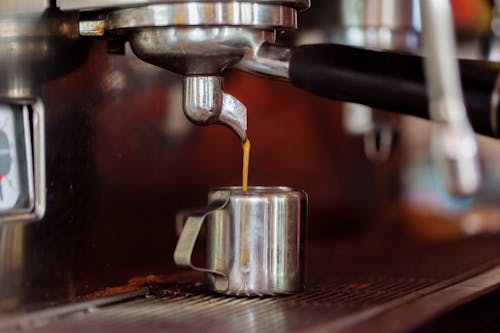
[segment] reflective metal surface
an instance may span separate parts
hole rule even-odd
[[[500,267],[498,266],[487,271],[460,282],[399,307],[386,312],[360,323],[346,330],[346,332],[357,332],[367,330],[372,330],[375,326],[379,331],[390,332],[414,331],[425,332],[433,331],[438,332],[444,330],[438,325],[434,328],[432,323],[440,323],[438,318],[440,313],[450,312],[450,309],[457,309],[474,300],[483,297],[485,293],[495,291],[497,294],[500,287]],[[443,325],[453,331],[463,329],[467,330],[467,322],[459,319],[460,315],[447,319],[455,321],[455,323],[447,323]],[[480,319],[484,323],[476,323],[477,326],[485,325],[485,328],[489,326],[488,320],[496,321],[499,317],[494,314],[485,316]],[[482,312],[495,311],[496,306],[481,308],[480,302],[472,309],[468,309],[468,311],[474,310]],[[325,331],[330,328],[324,327]]]
[[[352,247],[361,250],[356,255],[344,256],[341,244],[315,242],[310,245],[309,268],[309,287],[303,292],[285,297],[263,297],[245,298],[229,297],[207,291],[199,274],[184,272],[170,275],[142,285],[144,294],[124,294],[121,301],[116,297],[51,309],[26,316],[9,318],[0,322],[0,331],[17,332],[72,332],[76,331],[117,332],[160,332],[171,331],[196,332],[202,330],[206,332],[370,332],[379,328],[384,332],[436,332],[465,330],[487,326],[487,317],[471,315],[483,313],[498,318],[498,302],[480,303],[461,316],[452,314],[466,303],[480,300],[489,294],[496,296],[500,290],[498,261],[494,260],[498,246],[497,239],[484,238],[443,246],[434,245],[426,249],[400,244],[395,247],[389,242],[383,245],[388,251],[365,246],[359,240],[351,239]],[[447,330],[432,328],[433,322],[448,326]],[[325,265],[325,252],[336,265]],[[481,249],[473,256],[468,255],[471,249]]]
[[[189,77],[185,79],[184,90],[184,112],[190,120],[199,125],[208,125],[220,122],[230,128],[244,141],[246,137],[246,108],[235,98],[222,92],[222,76],[224,72],[242,61],[239,68],[254,73],[281,78],[288,78],[288,63],[290,50],[270,46],[264,43],[274,43],[278,31],[296,28],[296,13],[299,8],[307,7],[309,3],[272,1],[228,2],[167,2],[163,4],[113,10],[105,14],[97,12],[85,19],[80,20],[80,32],[82,36],[103,36],[114,33],[124,43],[123,35],[127,35],[134,52],[141,60],[181,74],[198,78]]]
[[[7,16],[0,14],[0,99],[6,99],[27,100],[32,101],[40,96],[41,84],[78,66],[85,54],[85,45],[79,41],[77,14],[71,13],[62,13],[56,10],[49,10],[43,13],[11,15]],[[75,54],[69,58],[67,54]]]
[[[32,105],[20,105],[21,111],[15,110],[23,113],[23,125],[25,129],[23,133],[26,146],[26,154],[27,180],[29,188],[29,205],[22,209],[4,213],[0,215],[0,223],[7,223],[11,222],[18,223],[40,220],[44,216],[46,209],[46,178],[45,131],[45,111],[42,102],[39,100]]]
[[[305,284],[305,234],[307,218],[307,194],[287,188],[257,187],[250,187],[246,193],[239,188],[224,188],[212,190],[209,194],[207,211],[188,218],[180,237],[174,256],[177,264],[208,272],[208,287],[220,293],[239,296],[253,296],[291,294],[301,291]],[[191,255],[201,226],[207,218],[207,269],[201,269],[191,264]]]
[[[341,2],[341,23],[344,30],[344,42],[350,45],[355,45],[367,47],[371,47],[388,50],[416,50],[419,46],[419,34],[421,30],[420,5],[419,0],[346,0]]]
[[[349,45],[379,49],[416,53],[420,52],[421,13],[419,0],[346,0],[340,1],[339,10],[341,14],[340,19],[341,28],[333,30],[333,33],[329,36],[329,40]],[[362,105],[352,104],[344,104],[343,120],[346,131],[351,134],[363,136],[365,153],[368,159],[376,163],[387,162],[394,150],[395,133],[398,126],[397,121],[378,114],[376,110]]]
[[[256,47],[254,47],[248,52],[245,55],[236,66],[238,68],[244,71],[254,74],[266,77],[270,77],[276,79],[289,79],[289,63],[293,50],[288,47],[278,46],[265,42]]]
[[[22,14],[24,15],[32,13],[40,13],[46,10],[50,5],[50,0],[26,0],[12,1],[0,1],[0,15],[5,15]]]
[[[158,29],[142,29],[130,33],[130,44],[135,54],[144,61],[180,74],[193,75],[220,75],[240,60],[250,50],[264,42],[274,42],[275,38],[274,33],[263,30],[257,30],[233,27],[215,27],[211,28],[197,27],[171,27]]]
[[[45,82],[74,69],[79,66],[86,53],[86,47],[84,43],[80,43],[78,32],[78,16],[74,13],[63,13],[55,9],[48,9],[43,12],[32,12],[33,7],[29,7],[26,12],[12,14],[9,10],[0,13],[0,101],[8,106],[25,114],[23,119],[25,130],[15,134],[23,136],[26,143],[25,151],[26,155],[27,180],[30,193],[30,202],[27,208],[11,214],[5,214],[0,218],[0,222],[14,222],[18,223],[42,219],[46,209],[46,178],[45,169],[46,165],[45,146],[45,112],[43,102],[40,98],[42,86]],[[65,52],[73,52],[78,49],[78,54],[65,58]]]
[[[103,36],[106,31],[119,31],[125,29],[134,29],[156,27],[183,26],[198,26],[202,27],[213,26],[228,26],[249,27],[255,29],[296,29],[296,8],[279,5],[269,5],[256,2],[208,2],[202,3],[192,2],[186,3],[175,3],[147,6],[134,8],[116,9],[105,15],[94,14],[95,18],[91,17],[80,20],[80,35],[85,36]]]
[[[57,0],[57,5],[64,10],[82,10],[124,7],[129,7],[152,4],[159,3],[176,3],[183,2],[187,3],[189,2],[195,6],[199,5],[195,2],[174,0]],[[237,0],[231,2],[240,2],[245,3],[251,2],[257,4],[282,4],[300,9],[304,9],[310,6],[310,0],[250,0],[252,1],[244,0]]]
[[[106,30],[111,30],[148,27],[181,26],[248,26],[254,28],[289,29],[295,29],[297,25],[296,18],[296,9],[280,2],[273,4],[263,4],[258,1],[250,2],[175,2],[170,4],[154,5],[136,8],[114,10],[109,15],[106,21]]]
[[[242,142],[246,141],[247,119],[247,109],[242,103],[232,96],[222,91],[222,78],[217,76],[188,76],[184,78],[183,106],[184,112],[187,118],[194,123],[201,125],[220,124],[226,126],[235,132]]]
[[[423,27],[423,35],[426,57],[424,61],[428,91],[430,98],[430,111],[432,119],[437,123],[433,130],[433,137],[432,148],[436,162],[446,185],[451,193],[457,196],[466,196],[474,194],[480,188],[481,178],[479,166],[478,146],[466,113],[458,68],[454,33],[451,8],[448,0],[421,0]]]

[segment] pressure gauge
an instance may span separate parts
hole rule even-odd
[[[10,222],[34,220],[39,219],[43,216],[45,209],[45,184],[43,107],[40,102],[30,105],[0,104],[0,222]]]
[[[29,138],[29,127],[26,126],[27,120],[27,110],[24,110],[20,107],[14,107],[6,105],[0,105],[0,214],[8,214],[14,210],[30,209],[33,204],[33,197],[34,187],[32,174],[30,165],[31,161],[31,146]]]

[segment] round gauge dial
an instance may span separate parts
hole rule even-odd
[[[23,123],[22,109],[5,105],[0,105],[0,213],[4,213],[11,209],[19,207],[26,191],[23,180],[26,170],[25,159],[22,155],[26,153],[24,141],[25,137]]]

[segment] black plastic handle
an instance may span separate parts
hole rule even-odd
[[[305,45],[297,48],[292,55],[289,73],[292,84],[315,94],[333,99],[362,104],[385,110],[429,119],[428,105],[429,100],[425,84],[423,57],[391,52],[370,50],[334,44]],[[497,103],[493,97],[499,93],[498,80],[500,72],[500,64],[482,61],[468,60],[460,60],[460,69],[465,101],[469,118],[475,131],[480,134],[498,137],[497,129],[500,128],[499,116],[495,113],[499,111]]]

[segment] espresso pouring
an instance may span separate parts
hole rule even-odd
[[[243,153],[243,157],[242,178],[242,188],[245,193],[248,189],[248,180],[249,166],[250,154],[251,144],[249,139],[247,138],[244,143],[242,143]]]

